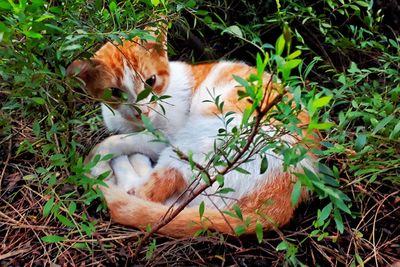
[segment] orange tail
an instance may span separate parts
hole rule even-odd
[[[145,230],[147,225],[154,225],[161,221],[162,217],[166,214],[169,207],[158,203],[148,201],[128,194],[124,191],[115,186],[110,185],[108,188],[101,188],[106,199],[109,210],[113,221],[127,226],[136,227]],[[227,216],[223,216],[218,210],[206,208],[202,219],[200,218],[198,206],[190,208],[185,208],[180,214],[164,227],[159,230],[159,233],[173,237],[186,237],[193,236],[197,231],[205,228],[225,233],[234,234],[233,229],[238,226],[244,224],[241,220]],[[249,227],[246,232],[253,232],[255,227]],[[245,213],[243,215],[247,217]]]

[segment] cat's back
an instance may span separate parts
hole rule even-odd
[[[242,101],[238,99],[238,90],[243,89],[235,79],[234,76],[238,76],[244,79],[248,79],[251,74],[256,74],[255,68],[242,62],[228,61],[220,61],[216,62],[206,63],[191,65],[191,70],[193,77],[193,95],[191,109],[192,114],[214,115],[219,112],[219,111],[215,103],[217,96],[219,102],[224,101],[224,112],[230,111],[241,112],[248,105],[248,101]]]

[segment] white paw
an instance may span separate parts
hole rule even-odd
[[[122,155],[113,159],[111,162],[111,165],[114,172],[114,176],[116,177],[116,182],[117,186],[125,190],[125,192],[129,192],[129,191],[133,192],[134,190],[142,185],[142,180],[141,178],[135,170],[131,163],[126,155]]]
[[[128,157],[131,164],[139,176],[143,177],[148,177],[150,174],[152,170],[152,166],[149,157],[146,156],[142,154],[133,154]]]

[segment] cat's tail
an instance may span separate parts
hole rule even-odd
[[[113,221],[127,226],[136,227],[143,230],[149,225],[153,226],[162,220],[169,208],[169,206],[145,200],[141,198],[128,194],[124,191],[116,186],[111,185],[107,188],[101,188],[105,197]],[[173,237],[186,237],[193,236],[198,230],[205,229],[209,229],[230,234],[234,234],[233,229],[244,223],[241,220],[227,215],[223,216],[220,211],[210,208],[206,208],[202,217],[200,218],[199,207],[190,207],[182,210],[173,220],[158,231],[159,233]],[[248,233],[254,232],[254,227],[250,226],[245,230]]]

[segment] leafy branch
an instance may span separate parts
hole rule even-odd
[[[205,167],[197,162],[193,162],[193,163],[200,172],[205,174],[208,179],[208,183],[202,184],[195,189],[180,203],[176,209],[172,210],[170,208],[170,213],[165,215],[162,220],[151,228],[140,241],[136,249],[135,255],[137,257],[143,247],[152,236],[176,217],[184,210],[191,201],[201,194],[208,188],[212,186],[216,182],[219,175],[224,175],[233,170],[235,166],[244,155],[250,147],[259,131],[262,124],[261,123],[265,115],[277,104],[283,99],[284,92],[281,92],[263,107],[260,105],[256,107],[256,111],[255,121],[250,133],[244,146],[240,149],[232,160],[228,161],[227,165],[222,170],[218,171],[216,175],[212,175],[209,170],[209,166]],[[175,148],[175,151],[180,159],[189,162],[193,161],[181,151]],[[265,91],[267,91],[270,86],[269,86],[272,82],[272,74],[267,84]],[[264,100],[266,96],[270,94],[264,94],[263,99]]]

